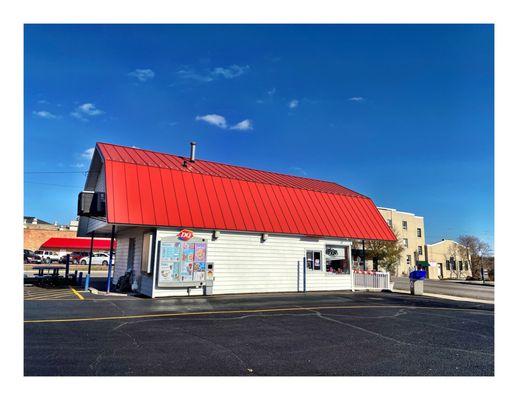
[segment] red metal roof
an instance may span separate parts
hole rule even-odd
[[[111,224],[125,224],[278,233],[328,237],[392,240],[396,238],[371,199],[335,183],[258,170],[202,160],[190,162],[188,158],[151,151],[103,143],[98,143],[97,147],[104,159],[107,197],[107,221]]]
[[[73,251],[76,250],[89,250],[90,246],[91,238],[63,238],[55,237],[49,239],[40,246],[40,249],[65,249]],[[93,247],[95,251],[106,250],[110,249],[110,239],[94,239],[94,247]],[[117,246],[116,240],[114,242],[114,250]]]

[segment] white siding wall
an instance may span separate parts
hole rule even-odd
[[[293,292],[303,289],[303,260],[306,250],[319,250],[325,256],[325,244],[350,245],[350,242],[337,240],[315,240],[292,236],[274,235],[270,234],[266,242],[261,242],[261,234],[221,232],[220,237],[216,240],[212,240],[212,232],[195,232],[195,236],[204,238],[208,240],[207,261],[214,263],[214,294],[274,292]],[[352,290],[350,275],[339,275],[329,274],[324,271],[308,271],[306,278],[306,290]],[[154,289],[154,296],[186,295],[187,291],[183,289]],[[176,236],[178,231],[158,231],[158,239],[169,236]],[[202,294],[202,290],[191,290],[191,295]]]
[[[130,238],[135,238],[135,247],[133,267],[136,279],[139,279],[141,272],[141,261],[143,241],[143,236],[144,230],[138,228],[134,228],[123,231],[117,234],[117,249],[115,253],[115,261],[113,275],[113,281],[115,285],[121,275],[122,277],[126,272],[128,264],[128,251]]]

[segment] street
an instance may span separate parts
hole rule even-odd
[[[426,279],[424,282],[424,293],[433,294],[439,294],[459,297],[463,297],[481,300],[494,301],[494,285],[483,285],[476,281],[460,281],[438,280],[432,280]],[[409,290],[409,279],[404,277],[399,277],[395,279],[394,285],[394,289],[401,290]]]
[[[35,300],[25,297],[25,376],[42,375],[210,375],[336,375],[407,376],[494,375],[494,314],[492,305],[461,302],[391,293],[339,292],[300,294],[236,295],[190,298],[147,299],[142,298],[98,296],[87,293],[76,295],[52,295],[48,298],[38,293]]]

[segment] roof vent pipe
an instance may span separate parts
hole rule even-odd
[[[196,146],[196,142],[191,142],[190,145],[191,145],[190,160],[191,162],[195,162],[195,156]]]

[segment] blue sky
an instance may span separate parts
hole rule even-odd
[[[493,244],[494,182],[494,157],[493,26],[487,25],[55,25],[29,25],[25,27],[25,73],[24,214],[64,223],[75,217],[77,194],[81,189],[96,140],[186,155],[191,140],[197,140],[199,158],[333,181],[370,196],[376,204],[424,215],[427,243],[471,233]]]

